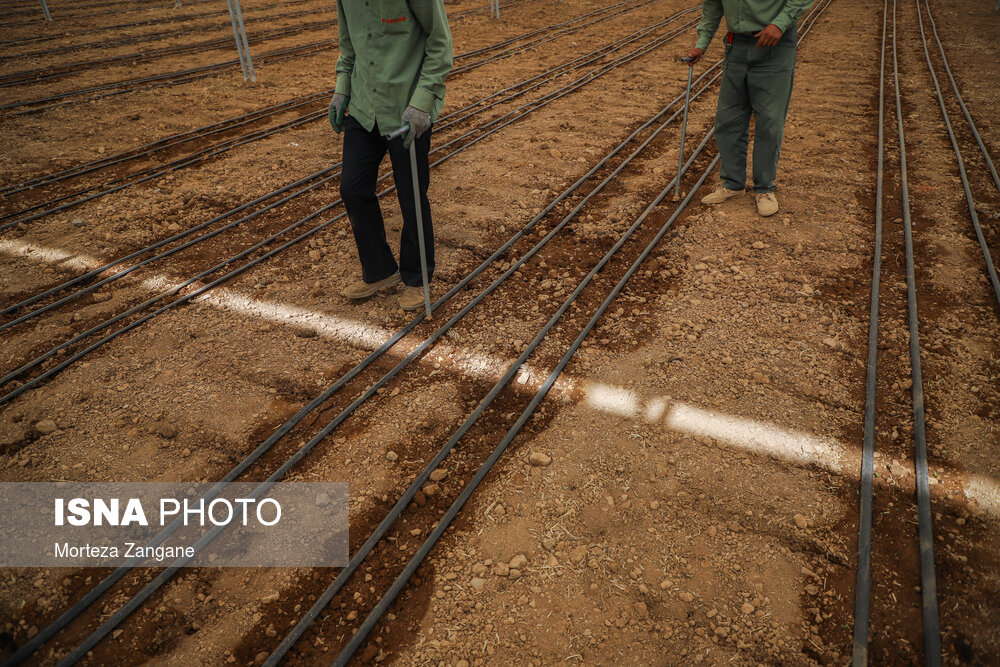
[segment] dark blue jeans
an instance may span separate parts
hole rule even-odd
[[[756,38],[748,35],[734,35],[731,43],[726,44],[724,68],[715,121],[715,135],[722,162],[720,173],[724,186],[732,190],[744,190],[746,183],[746,168],[749,128],[751,113],[755,120],[755,133],[753,154],[753,177],[755,194],[775,191],[775,181],[785,122],[793,85],[797,45],[797,29],[791,25],[775,46],[756,48]]]
[[[373,283],[388,277],[399,270],[403,282],[409,286],[421,287],[423,283],[422,278],[409,151],[403,144],[402,136],[387,142],[376,125],[370,133],[356,120],[347,116],[344,133],[341,193],[350,220],[362,267],[362,275],[365,282]],[[378,169],[387,151],[389,153],[403,221],[398,265],[387,242],[383,217],[376,193]],[[428,280],[432,279],[434,267],[434,252],[433,229],[427,192],[429,184],[429,166],[428,159],[431,130],[416,140],[418,177],[428,268]]]

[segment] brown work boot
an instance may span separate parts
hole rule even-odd
[[[342,296],[351,299],[362,299],[370,296],[383,289],[394,286],[400,282],[400,274],[397,272],[388,277],[379,281],[372,283],[368,283],[362,280],[357,281],[349,285],[341,292]]]
[[[423,287],[406,286],[399,298],[399,305],[405,311],[414,311],[419,309],[424,306],[425,301]]]
[[[704,204],[720,204],[730,199],[743,196],[746,193],[744,189],[734,190],[721,186],[714,191],[700,200]]]
[[[777,213],[779,209],[778,203],[776,197],[773,192],[768,193],[761,193],[756,195],[756,204],[759,215],[763,217],[768,217]]]

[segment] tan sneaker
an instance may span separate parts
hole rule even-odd
[[[771,193],[756,194],[756,204],[759,215],[763,217],[768,217],[777,213],[779,209],[778,203],[776,197],[772,191]]]
[[[423,307],[425,303],[423,287],[406,286],[399,298],[399,305],[405,311],[414,311]]]
[[[718,188],[714,191],[700,200],[704,204],[720,204],[730,199],[743,196],[746,191],[744,190],[733,190],[723,186]]]
[[[341,293],[344,297],[351,299],[362,299],[370,296],[383,289],[394,286],[400,282],[400,274],[397,272],[382,280],[372,283],[368,283],[361,280],[355,282],[346,287]]]

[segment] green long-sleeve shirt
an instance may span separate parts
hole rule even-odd
[[[702,18],[697,28],[698,37],[697,48],[706,50],[715,34],[724,15],[728,30],[737,33],[752,33],[760,31],[768,25],[773,24],[784,32],[800,18],[812,3],[812,0],[702,0]]]
[[[350,96],[349,114],[370,132],[377,121],[380,133],[387,134],[400,128],[402,112],[408,105],[428,112],[434,122],[443,107],[445,91],[445,79],[453,64],[452,41],[443,0],[337,0],[340,54],[336,67],[336,91]]]

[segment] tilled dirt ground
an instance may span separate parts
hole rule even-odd
[[[360,660],[404,664],[838,664],[850,661],[857,545],[858,495],[874,232],[881,4],[834,0],[800,43],[795,89],[783,149],[777,217],[760,219],[749,196],[712,208],[689,205],[577,352],[564,374],[362,649]],[[290,416],[407,322],[392,293],[345,304],[338,291],[359,272],[347,220],[337,220],[199,300],[173,308],[125,333],[0,409],[0,480],[194,481],[219,479]],[[610,45],[691,6],[678,0],[629,3],[606,21],[567,25],[545,42],[527,34],[611,6],[612,2],[512,2],[498,22],[474,13],[453,22],[456,55],[512,39],[511,50],[450,78],[446,114],[599,49],[598,60],[436,131],[432,185],[439,268],[433,292],[440,297],[683,90],[686,72],[675,60],[694,40],[693,26],[451,156],[448,142],[532,103],[698,17],[696,11],[618,48]],[[1000,476],[998,316],[921,45],[915,5],[897,8],[899,65],[912,203],[941,623],[946,663],[990,664],[1000,649]],[[679,128],[674,121],[527,264],[432,348],[360,407],[291,472],[289,479],[350,481],[354,550],[583,278],[676,173]],[[154,179],[0,232],[0,306],[5,307],[323,169],[339,160],[339,141],[321,117]],[[871,657],[884,665],[922,661],[906,293],[891,68],[886,90],[886,186],[877,426]],[[245,84],[234,67],[203,79],[3,119],[0,185],[13,184],[332,87],[336,48],[259,67],[259,84]],[[259,664],[336,576],[336,570],[198,569],[184,570],[89,655],[90,664]],[[450,456],[359,572],[286,658],[292,664],[327,664],[511,425],[599,303],[677,205],[668,196],[598,277]],[[5,375],[65,340],[266,238],[339,197],[336,180],[1,334],[0,367]],[[1000,154],[998,78],[1000,22],[983,2],[940,0],[931,6],[958,85],[994,159]],[[636,146],[632,145],[463,291],[277,444],[246,479],[262,479],[547,233]],[[30,25],[4,27],[4,42],[49,33],[53,39],[0,48],[0,75],[223,36],[225,31],[85,49],[84,44],[124,36],[114,24],[169,14],[149,10],[65,19],[66,38]],[[0,572],[0,655],[8,655],[98,582],[105,571],[9,569]],[[12,102],[220,62],[232,53],[219,49],[70,74],[53,81],[13,87]],[[3,197],[1,213],[13,219],[30,207],[183,155],[213,138],[45,188]],[[955,104],[947,96],[992,257],[1000,254],[1000,201]],[[139,570],[35,656],[52,664],[154,575]],[[246,3],[250,33],[333,17],[322,3]],[[712,126],[716,85],[692,101],[687,154]],[[264,41],[255,52],[337,37],[328,27]],[[383,201],[392,238],[399,232],[399,210],[390,193]],[[715,149],[712,141],[683,183],[689,189]],[[324,107],[323,100],[265,121],[278,123]],[[6,58],[64,44],[79,51]],[[218,15],[170,24],[170,29],[220,22]],[[82,348],[77,343],[40,367],[46,370]],[[342,213],[336,205],[298,231]],[[715,43],[698,75],[722,55]],[[168,28],[155,24],[127,33],[141,36]],[[301,9],[315,15],[267,19]],[[933,45],[934,70],[948,86]],[[448,4],[452,15],[478,5]]]

